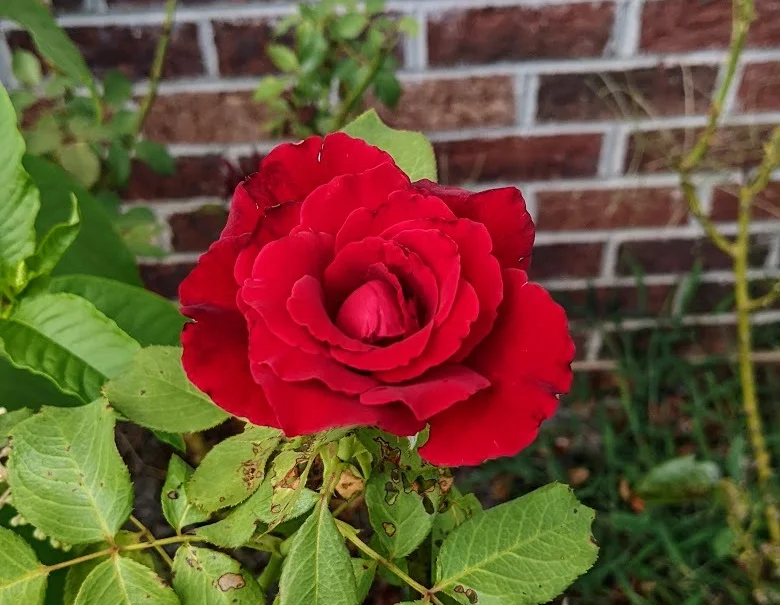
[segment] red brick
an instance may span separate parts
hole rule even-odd
[[[771,111],[780,109],[780,62],[773,62],[769,63],[762,63],[750,64],[745,67],[743,78],[739,90],[739,97],[742,109],[746,111]]]
[[[84,0],[52,0],[50,4],[56,14],[60,14],[78,12],[83,10]]]
[[[160,26],[140,26],[136,27],[106,26],[104,27],[71,27],[66,30],[95,74],[99,76],[111,69],[119,69],[129,77],[140,79],[147,78],[151,68],[161,31]],[[197,32],[195,24],[177,24],[173,26],[163,74],[167,78],[201,75],[204,70],[197,39]],[[33,48],[28,34],[22,30],[8,33],[8,40],[11,47]]]
[[[580,120],[626,118],[645,118],[649,115],[656,116],[683,115],[689,113],[706,113],[718,70],[712,66],[674,67],[659,67],[631,71],[593,74],[561,74],[541,76],[538,100],[538,117],[542,120]]]
[[[170,299],[174,299],[178,298],[178,288],[180,284],[194,268],[195,263],[177,263],[175,264],[141,264],[139,268],[142,280],[146,288],[160,295]]]
[[[673,171],[676,164],[685,152],[691,149],[697,135],[701,129],[671,129],[663,131],[637,131],[630,137],[626,161],[626,172],[660,172]],[[713,138],[709,154],[698,167],[702,170],[721,170],[728,167],[739,168],[749,168],[759,163],[763,154],[762,147],[773,127],[763,126],[736,126],[719,128]]]
[[[753,204],[751,216],[757,220],[780,220],[780,182],[774,182],[758,195]],[[738,201],[736,195],[738,191],[738,186],[727,187],[715,189],[713,197],[711,216],[715,221],[737,221],[737,215]]]
[[[677,225],[684,223],[687,218],[687,208],[678,189],[656,189],[592,190],[569,192],[558,192],[550,191],[537,193],[537,228],[542,231],[584,230],[591,229],[608,229],[626,227],[655,227]]]
[[[515,117],[515,103],[512,79],[506,76],[493,76],[458,79],[440,79],[409,83],[404,86],[403,94],[397,107],[392,110],[376,105],[380,116],[389,124],[397,128],[428,131],[478,127],[504,126],[513,125]]]
[[[217,155],[176,158],[176,173],[171,176],[163,176],[155,173],[143,164],[139,162],[134,162],[131,179],[127,189],[123,194],[123,198],[130,200],[175,199],[204,196],[221,197],[225,195],[225,181],[227,177],[225,162]]]
[[[431,65],[452,65],[460,63],[489,63],[499,61],[509,61],[600,56],[604,51],[611,32],[614,16],[614,6],[610,1],[578,4],[535,7],[498,7],[450,11],[430,18],[427,31],[429,59]]]
[[[434,145],[442,182],[549,179],[559,177],[575,177],[592,176],[596,174],[601,143],[601,135],[586,134],[534,137],[509,137],[497,139],[468,140],[438,143]]]
[[[730,37],[732,18],[732,2],[728,0],[665,0],[645,2],[642,18],[642,27],[640,47],[644,50],[658,52],[694,51],[709,48],[722,48],[728,45]],[[775,46],[780,36],[780,0],[756,0],[757,18],[753,24],[748,39],[748,46]]]
[[[239,22],[219,21],[213,23],[214,36],[219,58],[219,66],[221,74],[229,76],[262,75],[277,71],[268,57],[266,50],[267,46],[273,41],[273,26],[269,21],[261,20],[244,20]]]
[[[159,96],[156,101],[146,123],[145,132],[151,139],[166,143],[235,143],[256,141],[268,137],[261,127],[267,118],[267,112],[264,106],[253,101],[251,92],[222,92],[220,93],[185,93]]]
[[[601,263],[603,252],[603,245],[599,243],[582,243],[578,244],[559,244],[539,245],[535,246],[529,276],[535,280],[570,277],[581,278],[597,277],[600,272]]]
[[[696,263],[701,263],[702,270],[726,270],[732,267],[731,259],[713,245],[709,240],[671,239],[625,241],[619,248],[617,272],[623,275],[632,275],[636,267],[647,273],[685,273],[691,271]],[[749,256],[749,262],[751,267],[761,267],[765,261],[772,239],[764,235],[757,235],[752,238]]]
[[[656,316],[668,309],[674,294],[674,288],[666,285],[654,285],[638,288],[634,285],[628,286],[593,288],[585,290],[571,290],[551,291],[552,297],[564,307],[570,320],[608,320],[616,318]]]
[[[686,313],[701,314],[731,312],[734,308],[734,284],[702,283],[696,287],[685,310]],[[758,297],[768,292],[773,282],[769,281],[755,281],[750,283],[751,296]],[[767,308],[780,308],[780,298],[772,306]]]
[[[226,223],[227,215],[225,208],[219,205],[208,205],[200,208],[196,211],[188,213],[175,213],[169,219],[172,235],[171,243],[174,250],[178,252],[198,252],[205,251],[219,236]]]

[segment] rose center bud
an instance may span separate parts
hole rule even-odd
[[[403,313],[399,308],[395,291],[389,284],[381,280],[371,280],[351,293],[341,306],[336,319],[336,324],[344,333],[353,338],[372,343],[382,340],[394,338],[405,334]]]

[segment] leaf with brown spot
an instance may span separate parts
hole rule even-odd
[[[173,572],[174,576],[173,585],[183,605],[263,605],[266,601],[261,588],[250,573],[242,568],[238,562],[226,555],[206,548],[196,547],[188,544],[179,548],[174,559]]]
[[[189,498],[185,490],[185,484],[191,477],[194,471],[187,463],[174,454],[170,459],[167,476],[161,492],[161,504],[163,513],[167,521],[177,532],[181,532],[183,528],[190,525],[207,521],[211,515],[196,506]]]

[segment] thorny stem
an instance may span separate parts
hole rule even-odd
[[[177,0],[167,0],[165,18],[161,35],[155,51],[155,55],[151,70],[148,90],[141,107],[135,131],[136,139],[142,131],[157,95],[158,86],[161,79],[170,39],[177,2]]]
[[[726,72],[710,108],[707,124],[692,150],[681,162],[679,168],[683,190],[693,213],[700,222],[711,240],[720,248],[732,256],[735,279],[738,363],[742,394],[742,403],[758,476],[758,481],[772,545],[780,545],[780,518],[772,489],[773,469],[763,430],[756,389],[755,372],[752,355],[751,312],[775,299],[780,291],[777,284],[769,294],[756,300],[750,299],[748,275],[749,230],[752,204],[756,197],[768,184],[772,171],[777,165],[780,152],[780,127],[775,128],[765,149],[761,165],[752,181],[740,189],[737,238],[732,244],[714,226],[702,212],[690,176],[707,153],[717,129],[724,102],[733,82],[736,69],[751,24],[755,18],[754,0],[733,0],[733,27]]]
[[[152,545],[155,541],[155,537],[147,527],[139,520],[134,516],[130,515],[130,522],[138,528],[145,539]],[[155,544],[154,548],[156,551],[169,567],[173,567],[173,561],[163,548]]]
[[[335,519],[337,527],[342,535],[356,547],[370,558],[386,568],[420,594],[429,599],[429,601],[437,605],[443,605],[439,599],[427,588],[413,579],[389,560],[382,556],[371,548],[357,536],[357,530],[347,523],[338,519]]]

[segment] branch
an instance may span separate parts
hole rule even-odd
[[[130,522],[138,528],[145,539],[151,544],[153,544],[155,549],[163,560],[169,567],[173,567],[173,561],[163,548],[156,544],[154,535],[151,532],[142,522],[132,515],[130,517]]]
[[[734,257],[735,253],[735,246],[734,242],[722,234],[703,211],[696,189],[687,176],[681,174],[682,180],[681,186],[691,212],[700,224],[711,241],[721,250],[729,256]]]
[[[166,7],[166,13],[161,36],[155,51],[155,55],[150,75],[149,88],[142,104],[135,130],[135,138],[137,138],[142,131],[147,118],[156,99],[160,79],[161,79],[170,39],[173,23],[177,0],[167,0]]]
[[[767,308],[780,298],[780,281],[777,281],[769,292],[756,299],[751,300],[749,304],[749,311],[755,311]]]

